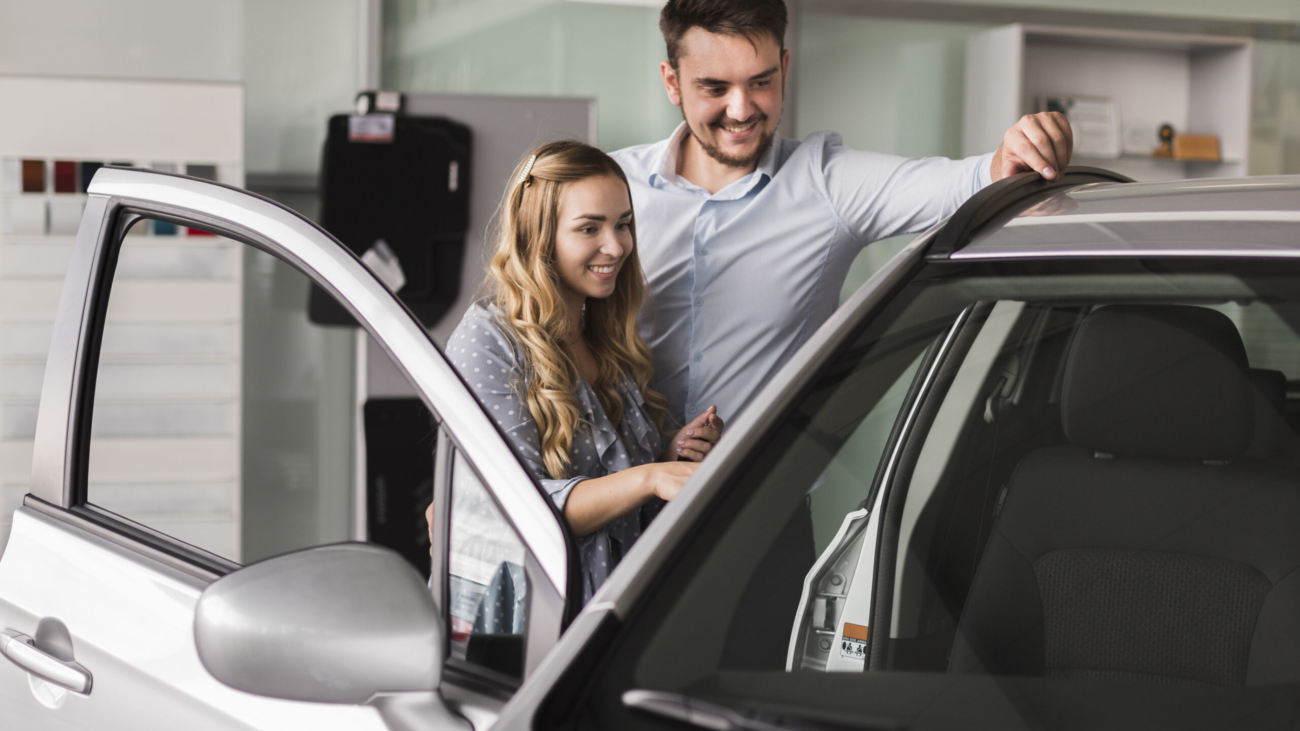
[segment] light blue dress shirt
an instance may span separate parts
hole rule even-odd
[[[851,263],[864,246],[882,238],[924,230],[953,213],[967,198],[990,183],[991,154],[954,161],[946,158],[912,159],[845,148],[836,132],[815,132],[802,142],[777,138],[754,172],[713,194],[676,175],[678,153],[687,130],[684,122],[668,140],[612,152],[630,180],[640,256],[649,283],[650,297],[641,315],[641,331],[654,356],[655,388],[668,399],[673,416],[683,423],[715,404],[724,420],[733,420],[753,396],[832,313]]]

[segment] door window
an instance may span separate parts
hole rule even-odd
[[[1210,717],[1240,717],[1300,690],[1300,657],[1284,639],[1296,633],[1300,606],[1290,588],[1300,574],[1300,440],[1287,412],[1289,381],[1300,369],[1300,266],[1276,262],[1042,262],[929,263],[818,370],[683,543],[620,637],[591,697],[616,700],[589,706],[593,728],[618,728],[676,702],[769,715],[774,723],[997,727],[1114,726],[1138,716],[1191,727]],[[818,560],[803,574],[775,569],[769,558],[791,553],[793,526],[812,503],[814,530],[804,540]],[[828,543],[817,526],[818,492],[835,483],[861,500],[840,502],[841,526]],[[772,663],[772,653],[737,654],[736,627],[748,647],[781,644],[785,663]],[[864,442],[860,431],[881,418],[890,423],[889,440]],[[756,619],[787,601],[785,627]],[[623,695],[634,688],[660,696]]]
[[[524,568],[524,546],[470,465],[457,449],[452,461],[447,602],[451,656],[457,660],[512,678],[522,678],[524,666],[524,637],[527,625],[528,585]]]
[[[146,218],[135,223],[123,239],[115,267],[96,372],[86,503],[213,554],[242,563],[310,546],[350,539],[354,536],[353,443],[355,330],[316,325],[308,319],[309,279],[272,255],[198,229]]]

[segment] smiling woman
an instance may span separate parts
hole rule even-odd
[[[687,425],[676,440],[668,431],[666,400],[648,387],[652,377],[649,351],[635,323],[647,288],[637,254],[633,212],[626,178],[617,163],[600,150],[576,141],[547,144],[519,162],[501,203],[496,250],[488,270],[489,296],[472,306],[449,341],[446,354],[562,513],[577,539],[583,564],[583,598],[589,599],[667,499],[671,501],[719,436],[723,423],[711,408]],[[519,596],[524,587],[504,587]]]

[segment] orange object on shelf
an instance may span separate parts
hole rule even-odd
[[[1176,134],[1173,140],[1173,159],[1188,161],[1209,161],[1218,162],[1221,158],[1218,135]]]

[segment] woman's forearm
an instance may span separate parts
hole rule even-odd
[[[574,486],[565,503],[564,516],[575,535],[581,537],[600,529],[619,517],[628,513],[646,503],[654,494],[647,470],[634,467],[597,478],[582,480]]]

